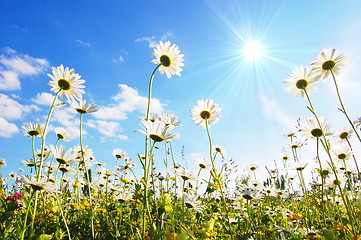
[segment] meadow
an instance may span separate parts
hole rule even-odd
[[[221,127],[220,106],[211,99],[200,99],[189,112],[196,125],[203,128],[209,144],[208,157],[197,160],[197,172],[185,168],[175,156],[171,143],[180,137],[176,132],[180,122],[173,114],[152,115],[150,110],[154,77],[158,72],[170,78],[174,75],[181,75],[184,59],[177,45],[161,41],[153,50],[155,69],[150,75],[147,110],[139,120],[142,129],[135,130],[144,135],[144,147],[137,152],[138,159],[131,159],[125,149],[113,148],[114,169],[105,168],[103,163],[94,160],[92,149],[83,144],[83,119],[98,109],[97,105],[84,99],[84,81],[74,70],[63,66],[53,67],[48,84],[55,95],[45,123],[28,122],[23,124],[22,131],[31,140],[29,146],[24,146],[32,149],[32,156],[21,162],[23,168],[19,173],[12,172],[7,176],[1,176],[1,169],[6,167],[6,159],[0,159],[0,239],[151,239],[177,240],[196,239],[261,239],[270,240],[301,239],[352,240],[361,239],[361,230],[360,165],[353,149],[359,148],[361,119],[350,119],[338,87],[337,77],[341,75],[346,59],[337,49],[326,48],[307,66],[296,67],[284,80],[286,92],[302,98],[312,117],[299,120],[296,128],[285,136],[290,141],[279,162],[266,167],[268,175],[265,179],[258,175],[259,166],[255,163],[249,166],[246,174],[236,173],[236,161],[226,157],[224,148],[213,144],[211,128]],[[337,130],[324,118],[318,115],[309,93],[317,90],[318,81],[333,81],[339,102],[338,111],[344,116],[346,125]],[[71,105],[79,115],[79,140],[73,148],[65,148],[62,143],[70,139],[67,130],[59,126],[52,131],[48,130],[54,109],[65,104]],[[306,144],[314,146],[316,154],[311,161],[315,161],[318,167],[314,169],[306,168],[307,164],[300,156],[300,151]],[[47,142],[48,134],[56,134],[57,142]],[[305,181],[305,172],[312,173],[312,182]],[[165,152],[161,156],[153,152],[159,148]],[[157,171],[160,165],[164,168],[164,172]]]

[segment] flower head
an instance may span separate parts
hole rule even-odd
[[[57,138],[62,140],[64,141],[68,141],[70,140],[69,133],[64,127],[57,127],[54,129],[56,136],[59,137]]]
[[[114,156],[118,159],[124,158],[125,155],[126,157],[127,153],[127,152],[119,148],[114,148],[112,154],[113,152],[113,156]]]
[[[338,49],[325,48],[322,52],[318,54],[318,60],[313,61],[311,62],[312,68],[312,72],[319,76],[320,78],[325,79],[329,76],[331,71],[334,75],[339,75],[340,71],[339,67],[344,66],[345,64],[345,59],[344,55],[340,54],[338,54]]]
[[[0,167],[3,167],[7,165],[6,162],[6,160],[2,158],[0,158]]]
[[[65,97],[63,96],[66,96],[68,100],[75,99],[81,100],[82,96],[85,92],[82,88],[86,88],[82,84],[86,81],[81,79],[80,80],[81,76],[80,75],[75,73],[74,69],[70,69],[66,66],[65,70],[63,64],[56,68],[54,67],[53,66],[52,71],[53,75],[49,74],[46,74],[53,80],[48,82],[48,85],[52,86],[51,91],[55,92],[56,93],[60,91],[59,95],[61,99]]]
[[[27,122],[28,123],[24,123],[21,130],[23,132],[25,136],[32,137],[37,137],[41,135],[41,128],[39,123]]]
[[[170,125],[177,126],[181,125],[181,123],[176,116],[172,114],[165,113],[160,116],[158,116],[159,119],[165,123],[165,125]]]
[[[169,125],[166,126],[164,122],[160,121],[157,117],[154,122],[142,120],[144,130],[135,130],[142,133],[143,133],[156,142],[157,142],[167,141],[173,138],[178,138],[180,134],[175,133],[171,133],[175,126]]]
[[[38,191],[43,191],[54,192],[56,189],[56,185],[53,184],[49,182],[44,178],[40,178],[38,181],[34,176],[30,178],[26,176],[25,176],[22,178],[24,183],[32,188],[33,190]]]
[[[177,45],[173,44],[173,45],[168,41],[164,43],[161,40],[160,43],[156,45],[156,48],[155,48],[153,53],[152,54],[157,58],[151,61],[156,64],[160,64],[159,70],[161,74],[166,73],[167,77],[170,78],[175,74],[179,76],[181,75],[180,72],[182,71],[181,67],[184,66],[183,61],[184,61],[183,57],[184,55],[179,53],[180,52]]]
[[[333,152],[335,159],[340,161],[347,160],[351,158],[353,153],[352,152],[350,148],[350,147],[344,145],[339,148],[334,150],[333,151]]]
[[[54,147],[56,146],[51,145],[50,148],[55,158],[60,164],[71,165],[79,161],[76,157],[77,156],[76,153],[74,153],[72,148],[70,148],[65,152],[64,146],[63,145]]]
[[[296,97],[300,95],[305,97],[305,91],[316,91],[317,87],[313,85],[317,80],[318,79],[314,77],[312,72],[311,72],[309,67],[307,66],[305,67],[301,66],[295,68],[292,73],[288,75],[288,79],[284,79],[284,83],[289,86],[284,89],[289,93],[293,93]]]
[[[184,204],[188,209],[191,209],[201,213],[205,206],[200,204],[202,203],[199,199],[198,201],[196,196],[193,196],[186,194],[185,193]]]
[[[222,115],[218,114],[221,110],[222,109],[218,107],[218,104],[216,104],[211,100],[205,100],[201,99],[200,101],[199,99],[196,106],[195,104],[191,110],[191,115],[193,119],[197,126],[201,125],[204,128],[206,128],[206,122],[207,120],[208,124],[217,122],[221,116]]]
[[[349,140],[352,136],[354,131],[353,131],[352,127],[346,126],[342,127],[344,128],[339,129],[337,133],[334,135],[334,139],[337,144],[341,144],[346,142],[347,144],[347,140]]]
[[[93,113],[98,111],[98,105],[92,103],[91,101],[87,106],[86,104],[86,100],[80,99],[79,102],[77,100],[73,99],[68,101],[69,103],[77,112],[82,114],[87,113]]]
[[[303,132],[306,137],[313,139],[322,137],[332,135],[331,128],[332,127],[328,124],[327,124],[325,120],[321,118],[320,120],[320,124],[318,124],[317,120],[313,118],[309,118],[307,119],[306,119],[304,124],[302,125],[301,130]]]

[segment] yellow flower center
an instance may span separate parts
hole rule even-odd
[[[39,131],[35,130],[31,130],[27,133],[31,136],[36,136],[40,134]]]
[[[67,164],[67,161],[65,159],[61,158],[56,158],[57,161],[62,164]]]
[[[299,89],[306,89],[307,85],[308,85],[308,81],[305,79],[299,79],[296,83],[296,87]]]
[[[171,61],[170,57],[166,55],[162,55],[160,58],[160,60],[161,64],[165,67],[169,67],[171,65]]]
[[[30,184],[33,189],[36,190],[42,190],[45,188],[43,186],[34,184]]]
[[[323,135],[323,131],[319,128],[316,128],[312,130],[311,133],[313,137],[321,137]]]
[[[61,90],[65,90],[65,91],[70,89],[71,86],[69,81],[65,79],[59,79],[58,82],[58,86],[59,86]]]
[[[57,136],[59,139],[64,139],[64,136],[62,134],[58,133]]]
[[[187,208],[194,208],[194,207],[191,203],[187,202],[184,203]]]
[[[77,112],[82,114],[87,113],[87,110],[80,108],[76,108],[76,110]]]
[[[347,139],[347,138],[349,134],[348,132],[344,132],[340,134],[340,138],[343,139]]]
[[[328,70],[332,70],[336,64],[336,62],[332,60],[329,60],[325,62],[322,64],[322,69],[328,71]]]
[[[161,142],[165,140],[164,137],[163,137],[159,135],[154,134],[150,134],[149,137],[156,142]]]
[[[205,120],[206,120],[211,118],[211,113],[209,111],[205,110],[200,113],[200,117]]]
[[[346,154],[342,153],[338,155],[338,159],[344,160],[346,158]]]

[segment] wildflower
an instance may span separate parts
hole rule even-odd
[[[219,119],[222,116],[218,114],[221,110],[222,109],[218,107],[218,104],[216,104],[211,100],[205,100],[201,99],[200,101],[199,99],[196,106],[195,104],[191,110],[191,115],[193,119],[197,126],[201,125],[204,128],[206,128],[206,121],[208,124],[212,123],[216,123]]]
[[[343,189],[347,182],[347,178],[345,176],[339,175],[337,177],[333,174],[328,178],[326,180],[326,184],[325,184],[329,189],[333,189],[339,186],[342,190]]]
[[[65,152],[64,146],[63,145],[55,147],[55,146],[52,145],[50,146],[52,153],[57,161],[61,164],[71,165],[74,163],[78,162],[79,160],[76,159],[76,154],[74,153],[72,148],[70,148]]]
[[[259,166],[256,164],[252,164],[247,167],[248,170],[254,172],[252,171],[256,171]]]
[[[202,169],[210,168],[210,164],[208,164],[206,159],[202,158],[200,158],[196,161],[196,165],[200,167]]]
[[[65,128],[61,127],[56,127],[54,130],[58,139],[65,141],[69,141],[70,139],[68,131]]]
[[[6,162],[6,160],[2,158],[0,158],[0,167],[3,167],[7,165]]]
[[[201,213],[204,208],[203,204],[202,206],[200,201],[199,199],[198,201],[196,196],[192,196],[185,194],[184,205],[189,209],[195,210],[196,211]]]
[[[292,169],[299,171],[303,171],[308,164],[309,163],[295,162],[294,161]]]
[[[331,126],[329,124],[328,125],[324,119],[320,119],[320,123],[319,125],[315,118],[307,118],[301,129],[304,133],[304,135],[310,138],[319,138],[323,136],[327,136],[332,135],[332,132],[330,130]]]
[[[24,176],[23,178],[23,182],[27,185],[31,187],[32,187],[33,190],[38,191],[43,191],[54,192],[56,189],[56,185],[53,184],[49,182],[47,182],[45,178],[41,178],[38,180],[37,181],[35,177],[28,178],[30,177]]]
[[[118,170],[125,171],[129,170],[135,167],[136,167],[136,165],[134,161],[130,158],[126,158],[122,167],[121,165]]]
[[[78,154],[77,155],[77,159],[82,159],[91,161],[96,159],[95,158],[93,154],[93,150],[88,147],[89,146],[85,146],[75,145],[73,149],[74,153]]]
[[[122,150],[123,149],[117,148],[113,149],[113,152],[112,152],[114,156],[118,159],[120,159],[127,155],[127,152]]]
[[[44,159],[45,158],[48,158],[50,155],[50,150],[46,145],[43,150],[42,152],[41,149],[37,149],[35,153],[36,156],[40,158],[41,158],[42,155]]]
[[[22,165],[24,165],[30,167],[34,167],[38,165],[39,163],[37,162],[33,159],[27,159],[22,161]]]
[[[224,158],[225,154],[226,156],[226,152],[224,148],[225,147],[218,146],[216,145],[214,148],[215,152],[219,154]]]
[[[17,175],[16,173],[12,171],[13,172],[11,172],[8,174],[9,178],[14,179],[18,176]]]
[[[37,137],[41,135],[41,128],[39,123],[27,122],[28,123],[24,123],[21,130],[23,132],[25,136],[32,137]]]
[[[333,153],[336,159],[341,161],[350,159],[352,157],[352,153],[351,149],[347,146],[343,146],[337,149],[333,150]]]
[[[337,134],[334,135],[334,139],[337,144],[341,144],[346,142],[352,137],[353,131],[352,127],[344,126],[343,128],[339,130]]]
[[[171,43],[168,41],[164,43],[161,40],[160,43],[156,45],[156,49],[155,47],[153,54],[156,58],[151,61],[156,64],[160,64],[159,70],[161,74],[166,73],[167,77],[170,78],[175,74],[179,76],[181,76],[180,72],[182,71],[181,67],[184,66],[183,59],[184,54],[180,54],[180,52],[177,45],[173,44],[171,47]]]
[[[318,54],[318,60],[313,61],[311,62],[312,68],[312,72],[319,76],[320,78],[325,79],[329,76],[331,71],[334,75],[339,75],[340,71],[339,67],[344,66],[345,64],[345,59],[344,55],[340,54],[338,54],[338,49],[325,48],[322,52]]]
[[[288,144],[291,149],[297,149],[302,147],[303,145],[303,143],[296,141],[297,142],[293,142]]]
[[[76,172],[74,169],[69,167],[65,165],[63,165],[59,167],[59,170],[64,173],[71,174],[75,174]]]
[[[178,138],[180,134],[175,133],[171,133],[171,132],[174,128],[174,126],[170,125],[166,126],[164,122],[163,122],[158,119],[157,118],[154,122],[142,120],[144,130],[137,130],[135,131],[140,132],[146,135],[150,138],[156,142],[168,141],[173,138]]]
[[[86,100],[81,99],[78,101],[74,99],[72,99],[68,101],[71,106],[79,113],[83,114],[88,113],[93,113],[98,111],[98,105],[94,104],[93,104],[92,100],[87,106],[86,104]]]
[[[188,180],[195,180],[196,178],[195,174],[192,171],[184,169],[183,170],[179,170],[175,173],[179,176],[185,181]]]
[[[281,159],[286,162],[287,161],[289,160],[289,155],[286,153],[285,153],[281,155]]]
[[[80,75],[75,73],[74,69],[70,69],[66,66],[65,70],[63,65],[60,65],[58,68],[52,67],[52,71],[53,75],[49,74],[46,74],[53,80],[49,82],[48,81],[48,85],[52,86],[51,91],[55,92],[56,93],[60,92],[59,94],[60,98],[64,98],[64,96],[66,96],[68,100],[75,99],[81,100],[82,96],[85,92],[82,88],[86,88],[82,84],[86,81],[81,79],[80,80],[81,76]]]
[[[296,97],[300,95],[303,97],[305,96],[305,92],[313,91],[317,91],[317,87],[313,85],[317,80],[313,75],[313,74],[308,66],[305,67],[301,66],[298,68],[296,67],[291,74],[288,75],[288,79],[284,79],[284,83],[289,86],[284,89],[289,93],[293,93]]]
[[[165,123],[166,127],[168,125],[177,126],[181,125],[181,123],[176,116],[172,114],[165,113],[158,117],[158,118]]]

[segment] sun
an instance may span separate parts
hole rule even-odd
[[[259,42],[253,41],[249,42],[246,42],[244,46],[242,54],[245,59],[249,61],[254,61],[260,58],[264,53],[262,46]]]

